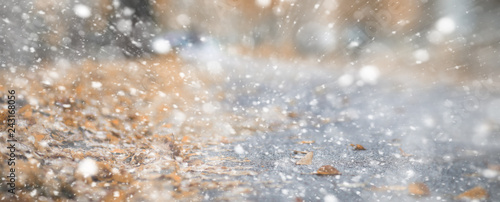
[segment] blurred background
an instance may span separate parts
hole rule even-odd
[[[499,1],[493,0],[472,1],[468,0],[405,1],[391,0],[370,1],[362,0],[351,1],[343,0],[259,0],[181,1],[159,0],[4,0],[0,4],[0,63],[1,67],[23,66],[32,67],[42,63],[50,63],[61,59],[82,60],[109,60],[152,56],[171,52],[199,42],[209,37],[229,50],[262,57],[278,57],[290,60],[311,60],[327,64],[334,68],[356,65],[363,63],[374,63],[384,67],[382,71],[397,72],[410,72],[422,75],[441,75],[438,79],[457,81],[488,76],[497,71],[499,63],[500,23]]]

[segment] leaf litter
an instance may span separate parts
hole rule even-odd
[[[313,151],[309,152],[302,158],[298,161],[295,163],[298,165],[310,165],[312,162],[313,157],[314,153],[312,152]]]

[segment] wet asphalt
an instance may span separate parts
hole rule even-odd
[[[213,57],[198,57],[202,52],[191,51],[183,57],[195,68],[205,65],[207,61],[217,60],[223,68],[224,78],[208,87],[223,90],[228,95],[220,103],[221,109],[249,119],[258,119],[267,125],[244,136],[243,140],[220,146],[221,152],[209,152],[211,156],[229,156],[238,159],[248,159],[248,162],[226,162],[224,166],[239,166],[248,167],[258,175],[236,176],[225,176],[225,180],[241,180],[252,190],[237,197],[250,201],[326,201],[336,199],[340,201],[453,201],[458,194],[479,185],[488,191],[489,197],[486,201],[500,201],[500,177],[485,174],[489,166],[500,165],[500,136],[497,123],[491,117],[490,103],[500,97],[497,91],[489,91],[487,96],[480,97],[458,86],[438,83],[428,84],[381,77],[376,84],[356,83],[356,72],[351,72],[355,79],[354,83],[348,86],[340,86],[337,79],[346,72],[302,64],[269,60],[231,57],[212,52]],[[429,188],[431,196],[419,197],[410,195],[406,187],[412,182],[424,182]],[[332,165],[340,171],[343,175],[329,176],[311,175],[322,165]],[[296,165],[295,162],[304,154],[294,154],[294,151],[314,151],[314,157],[311,165]],[[202,193],[206,200],[221,199],[229,193],[222,190],[207,190]],[[367,150],[355,150],[349,144],[361,144]],[[302,141],[315,141],[311,144],[298,144]],[[376,189],[385,186],[393,186],[385,190]],[[245,152],[236,152],[239,145]],[[214,179],[221,177],[214,175]]]

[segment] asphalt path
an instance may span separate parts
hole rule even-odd
[[[246,119],[258,121],[262,127],[251,130],[243,130],[245,123],[229,123],[236,129],[235,142],[219,145],[207,156],[223,156],[246,160],[238,162],[231,161],[223,162],[225,166],[240,166],[252,171],[253,175],[231,176],[210,175],[214,180],[241,180],[250,190],[235,196],[229,193],[237,189],[225,190],[212,189],[202,192],[205,200],[230,200],[235,198],[251,201],[447,201],[458,200],[457,196],[465,191],[478,186],[484,188],[488,194],[486,201],[500,201],[500,180],[498,168],[500,164],[500,138],[497,121],[491,111],[498,110],[494,102],[500,97],[497,91],[478,85],[477,89],[437,82],[431,84],[381,76],[374,82],[363,81],[354,70],[348,73],[354,79],[350,85],[339,83],[339,78],[347,72],[310,64],[268,59],[259,59],[231,56],[220,50],[202,49],[187,51],[181,54],[189,66],[184,68],[207,68],[207,63],[216,61],[218,78],[207,86],[215,91],[222,89],[227,96],[219,103],[222,111],[233,113]],[[431,195],[419,197],[411,194],[407,187],[414,182],[424,183],[429,189]],[[311,175],[322,165],[331,165],[340,171],[342,175]],[[296,165],[297,161],[305,155],[294,151],[314,152],[311,165]],[[361,144],[367,150],[356,150],[350,144]],[[477,94],[478,90],[485,90],[486,94]]]

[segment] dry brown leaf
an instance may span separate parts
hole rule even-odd
[[[6,110],[0,110],[0,130],[3,131],[8,127],[7,121],[9,113],[8,114],[8,109],[4,109]]]
[[[68,116],[63,118],[63,123],[67,126],[73,127],[77,126],[77,122],[71,117]]]
[[[456,197],[454,198],[457,199],[479,199],[477,200],[485,199],[489,197],[487,190],[479,186],[477,186],[464,192]]]
[[[204,162],[202,160],[198,159],[192,159],[194,160],[189,160],[188,163],[189,166],[198,166],[204,164]]]
[[[127,195],[124,190],[110,190],[106,195],[106,196],[101,199],[101,201],[106,202],[111,202],[126,201],[127,197]]]
[[[405,153],[402,149],[403,148],[399,148],[400,151],[402,156],[405,157],[409,157],[413,156],[413,155]]]
[[[330,165],[325,165],[323,166],[322,166],[318,169],[316,174],[321,175],[341,175],[341,174],[337,169]]]
[[[88,130],[95,131],[97,130],[96,126],[94,125],[95,124],[89,121],[86,121],[83,126],[84,128]]]
[[[350,146],[354,147],[354,150],[366,150],[363,146],[358,144],[354,145],[355,144],[350,144]]]
[[[499,172],[500,172],[500,165],[488,165],[488,169],[493,170]]]
[[[430,191],[426,184],[419,182],[413,182],[415,183],[411,183],[408,187],[408,190],[411,195],[420,196],[426,196],[430,195]]]
[[[220,142],[224,144],[228,144],[232,142],[227,138],[225,137],[221,137],[221,138]]]
[[[286,115],[288,115],[288,117],[293,118],[297,118],[298,116],[298,114],[294,112],[290,112]]]
[[[312,144],[316,142],[312,140],[310,141],[303,141],[297,143],[299,144]]]
[[[95,176],[97,180],[102,181],[109,180],[111,179],[113,175],[111,167],[107,164],[103,162],[97,162],[97,163],[99,170],[96,176]]]
[[[121,154],[125,154],[126,152],[126,151],[122,149],[117,148],[113,150],[112,149],[111,153]]]
[[[122,129],[122,124],[120,120],[118,119],[113,119],[111,120],[110,121],[111,125],[116,128],[118,129]]]
[[[198,190],[190,191],[182,191],[182,190],[179,192],[173,192],[173,197],[177,199],[184,199],[192,196],[197,194],[198,192]]]
[[[191,138],[188,136],[183,136],[183,137],[181,141],[183,143],[187,143],[191,142]]]
[[[182,178],[175,173],[171,173],[167,175],[164,176],[167,178],[171,179],[176,182],[179,183],[182,181]]]
[[[32,109],[30,105],[27,105],[23,106],[23,107],[19,109],[19,114],[21,114],[24,118],[28,119],[31,118],[32,114]]]
[[[120,139],[118,135],[111,133],[107,133],[106,136],[106,141],[109,141],[110,144],[114,144],[115,145],[119,143]]]
[[[45,137],[47,135],[42,134],[37,132],[38,133],[34,133],[33,136],[35,137],[35,141],[38,142],[42,141]]]
[[[129,184],[133,182],[134,180],[131,174],[127,171],[123,169],[120,169],[118,173],[113,173],[112,178],[115,181],[119,183]]]
[[[313,152],[308,152],[305,156],[295,163],[298,165],[310,165],[312,162],[313,156]]]

